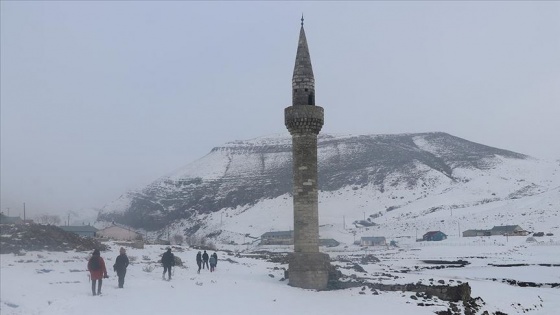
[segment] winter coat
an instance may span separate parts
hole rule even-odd
[[[213,256],[212,255],[209,259],[209,262],[211,266],[215,266],[216,264],[216,258]]]
[[[114,271],[119,272],[126,271],[126,269],[129,264],[129,260],[126,254],[120,254],[116,259],[116,260],[113,266]]]
[[[208,261],[209,260],[209,256],[205,251],[204,254],[203,253],[202,257],[204,261]]]
[[[175,262],[174,255],[170,251],[163,253],[162,260],[161,259],[163,266],[167,267],[174,266]]]
[[[211,256],[215,258],[215,265],[217,265],[218,258],[216,253],[212,254]]]
[[[200,253],[198,253],[196,257],[196,259],[197,263],[202,262],[202,258]]]
[[[88,271],[90,272],[91,280],[98,280],[103,278],[104,276],[107,277],[107,272],[105,264],[103,259],[99,256],[92,256],[88,262]],[[99,269],[92,269],[92,260],[97,259],[99,263]]]

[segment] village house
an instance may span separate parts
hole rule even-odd
[[[125,241],[142,240],[143,238],[142,234],[122,226],[117,225],[114,225],[98,231],[97,234],[98,237],[120,241]]]
[[[384,237],[361,237],[360,244],[362,246],[384,246],[388,243],[386,243],[386,238]]]
[[[293,231],[275,231],[273,232],[267,232],[261,235],[260,245],[294,245],[294,238]],[[319,246],[331,247],[335,247],[341,244],[334,239],[319,239]]]
[[[430,231],[423,235],[422,241],[441,241],[447,239],[447,235],[444,233],[440,231]]]
[[[508,225],[504,226],[494,226],[490,231],[492,236],[493,235],[499,235],[518,236],[524,236],[528,235],[528,231],[526,231],[518,225]]]
[[[473,229],[471,230],[467,230],[462,233],[462,236],[464,237],[468,237],[485,236],[490,236],[491,234],[490,230],[479,230]]]
[[[60,226],[58,227],[65,231],[76,234],[82,237],[88,237],[92,238],[96,237],[96,232],[99,230],[94,227],[89,225],[83,225],[81,226]]]
[[[0,224],[23,224],[24,222],[19,216],[17,217],[11,217],[7,216],[2,213],[0,213]]]
[[[263,234],[262,233],[260,245],[292,245],[294,244],[294,240],[293,231],[276,231],[272,232],[267,232]]]

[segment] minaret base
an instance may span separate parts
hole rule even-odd
[[[317,252],[315,253],[291,253],[288,255],[289,261],[288,277],[289,281],[289,285],[296,287],[307,289],[323,290],[327,289],[330,266],[330,259],[328,255],[324,253]]]

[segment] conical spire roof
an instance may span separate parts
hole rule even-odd
[[[314,78],[310,55],[303,25],[302,24],[300,32],[297,51],[294,70],[293,77],[294,81],[298,77],[305,77],[313,79]]]
[[[299,38],[293,75],[292,80],[292,88],[293,92],[292,105],[315,105],[315,101],[314,78],[310,55],[303,25],[303,20],[302,23]]]

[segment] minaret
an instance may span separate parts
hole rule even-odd
[[[302,20],[294,69],[292,80],[292,106],[301,105],[315,105],[315,83],[311,61],[310,55],[303,25],[303,16]]]
[[[315,84],[309,51],[303,25],[303,15],[292,81],[292,106],[285,108],[285,124],[292,137],[293,177],[294,236],[294,252],[290,256],[288,275],[290,285],[310,289],[323,289],[327,287],[329,264],[329,256],[319,252],[318,192],[317,177],[317,136],[323,125],[324,113],[323,108],[315,105]]]

